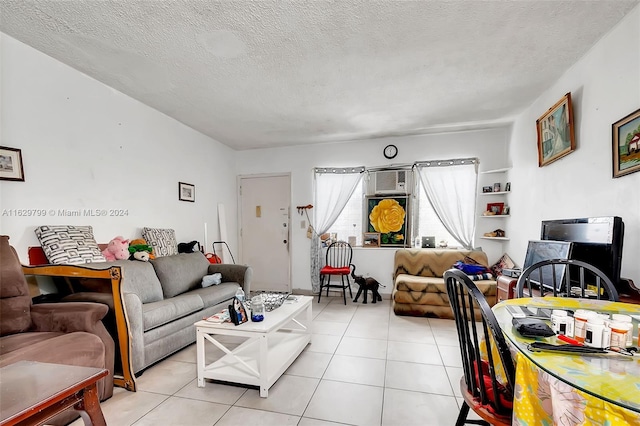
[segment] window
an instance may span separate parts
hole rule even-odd
[[[421,246],[421,236],[435,236],[436,247],[442,241],[446,241],[449,247],[456,247],[460,245],[448,232],[439,219],[428,200],[425,192],[417,178],[416,192],[418,196],[412,197],[412,241],[406,242],[411,246]],[[328,232],[335,233],[338,240],[348,241],[349,236],[356,236],[356,246],[362,246],[362,239],[365,205],[364,201],[365,195],[364,187],[368,184],[367,179],[363,179],[358,185],[346,206]],[[373,175],[369,182],[375,182]]]
[[[361,179],[353,194],[342,212],[335,222],[328,231],[330,233],[335,233],[338,240],[349,241],[348,236],[356,236],[356,246],[362,246],[363,205],[363,198],[364,194],[363,187],[363,183],[364,179]]]
[[[446,241],[449,247],[456,247],[461,246],[448,232],[436,214],[428,200],[421,183],[418,183],[417,196],[417,200],[414,206],[414,214],[417,210],[417,220],[413,223],[417,223],[415,236],[420,239],[424,236],[435,236],[436,248],[441,241]]]

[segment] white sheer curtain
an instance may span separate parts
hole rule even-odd
[[[315,193],[314,214],[314,231],[311,243],[311,272],[312,292],[317,293],[320,287],[319,280],[319,275],[321,260],[321,244],[319,236],[325,233],[336,220],[346,205],[363,176],[364,166],[354,168],[317,168],[314,172]]]
[[[474,245],[476,206],[477,170],[478,161],[474,158],[453,160],[433,161],[416,163],[416,169],[429,201],[440,220],[449,233],[465,248],[472,249]]]

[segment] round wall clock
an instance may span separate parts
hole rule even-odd
[[[396,157],[398,153],[398,148],[394,145],[390,144],[385,147],[383,151],[384,156],[388,159],[392,159]]]

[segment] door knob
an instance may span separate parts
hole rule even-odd
[[[284,242],[282,243],[287,244],[287,240],[286,239],[282,241]]]

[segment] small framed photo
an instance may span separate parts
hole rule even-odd
[[[488,203],[487,206],[486,210],[491,212],[496,215],[502,215],[503,213],[504,205],[503,201],[498,203]]]
[[[511,183],[509,182],[507,182],[505,186],[505,189],[503,189],[507,192],[510,192],[511,190]]]
[[[501,184],[499,183],[494,183],[493,186],[493,192],[500,192],[501,190]]]
[[[229,306],[229,311],[232,321],[235,325],[239,325],[244,323],[248,321],[248,316],[245,308],[243,303],[236,297],[231,300],[233,300],[233,304]]]
[[[23,161],[22,160],[21,150],[19,149],[0,146],[0,180],[24,181]]]
[[[365,232],[367,233],[363,233],[363,247],[380,247],[380,233],[370,232]]]
[[[640,108],[616,122],[612,126],[612,139],[613,178],[620,177],[635,172],[640,171]]]
[[[482,191],[483,189],[483,193],[489,193],[493,192],[493,190],[491,186],[483,186]]]
[[[183,201],[194,202],[195,202],[195,185],[182,182],[179,182],[179,200]]]
[[[502,209],[502,214],[505,215],[509,215],[510,213],[510,207],[508,206],[504,206]]]

